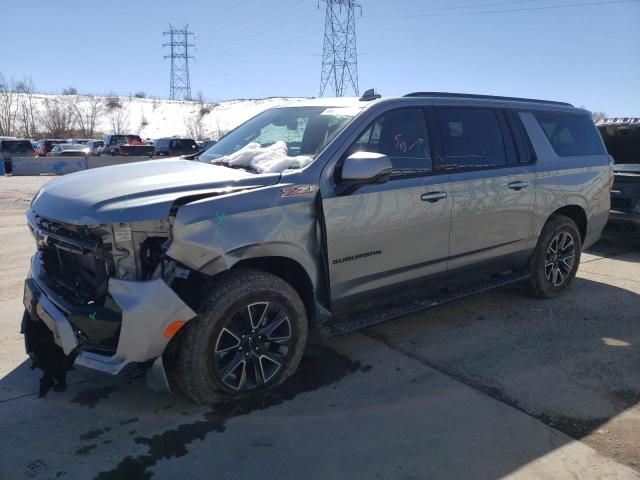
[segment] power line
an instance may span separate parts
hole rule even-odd
[[[640,0],[612,0],[608,1],[596,1],[565,4],[557,4],[510,9],[500,9],[477,11],[472,11],[449,13],[415,13],[403,15],[384,15],[385,18],[405,18],[428,17],[436,17],[460,15],[481,15],[530,11],[536,11],[563,8],[569,8],[591,6],[597,6],[630,3],[635,3],[640,1]],[[434,9],[433,11],[444,9]],[[507,5],[509,2],[505,2]],[[469,8],[474,8],[470,6]]]
[[[195,47],[195,44],[188,42],[195,37],[194,33],[188,31],[188,24],[182,29],[175,29],[169,24],[170,30],[163,32],[163,36],[169,35],[170,43],[164,43],[163,47],[170,47],[170,54],[163,57],[171,59],[170,88],[170,98],[174,100],[177,99],[191,100],[191,95],[189,65],[189,59],[195,59],[195,57],[189,54],[189,47]]]
[[[341,97],[350,86],[356,96],[359,95],[358,82],[357,57],[355,19],[355,10],[359,8],[362,15],[362,6],[353,0],[322,0],[326,2],[322,65],[320,87],[320,96],[322,96],[328,84],[332,87],[335,96]]]
[[[450,10],[471,9],[475,9],[485,7],[508,5],[513,5],[527,3],[537,2],[540,0],[508,0],[510,1],[505,1],[486,3],[470,3],[450,6],[444,7],[439,7],[429,8],[428,12],[429,11],[445,11]],[[388,0],[384,0],[384,3],[388,6],[397,9],[397,4],[389,4]]]

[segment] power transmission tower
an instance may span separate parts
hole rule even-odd
[[[328,83],[333,90],[336,97],[342,97],[350,86],[355,96],[359,95],[358,82],[357,59],[355,20],[355,10],[359,9],[362,14],[362,6],[353,0],[323,0],[326,4],[324,38],[320,87],[320,96],[323,96]]]
[[[188,43],[195,37],[194,33],[188,31],[188,24],[182,29],[175,29],[169,24],[170,30],[163,32],[163,36],[169,35],[170,40],[169,43],[164,43],[162,47],[170,47],[170,54],[163,57],[171,59],[170,96],[171,99],[180,99],[191,100],[190,76],[189,71],[189,59],[194,59],[195,57],[189,54],[189,47],[195,47],[194,43]]]

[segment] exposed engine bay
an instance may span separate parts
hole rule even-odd
[[[170,220],[163,220],[91,226],[77,226],[53,221],[31,213],[29,226],[36,240],[41,261],[50,288],[67,300],[77,305],[105,305],[108,279],[112,277],[124,280],[149,280],[160,275],[162,257],[170,236]]]

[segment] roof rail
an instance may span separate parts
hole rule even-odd
[[[573,105],[567,102],[551,101],[536,99],[486,95],[472,94],[456,93],[440,92],[413,92],[403,96],[408,97],[436,97],[440,98],[444,97],[455,98],[481,99],[490,100],[497,100],[516,101],[566,106],[573,107]]]

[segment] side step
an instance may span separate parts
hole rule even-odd
[[[318,330],[319,335],[326,338],[334,337],[376,325],[405,316],[423,311],[462,298],[489,290],[525,280],[530,276],[528,272],[519,271],[511,274],[491,279],[483,283],[469,287],[447,291],[437,296],[414,300],[405,304],[388,307],[355,314],[348,317],[341,316],[335,319],[331,319]]]

